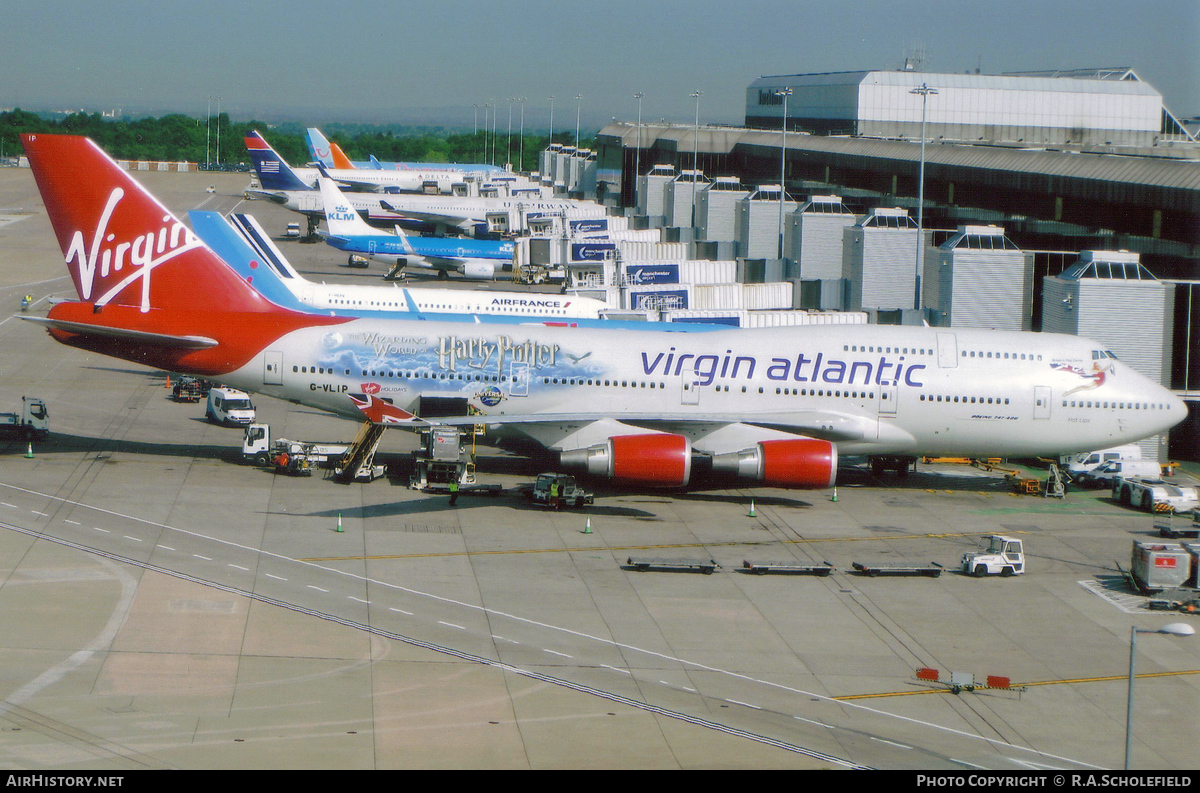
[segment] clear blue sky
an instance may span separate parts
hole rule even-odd
[[[1163,94],[1168,107],[1179,116],[1200,115],[1200,0],[1012,0],[1003,3],[974,0],[859,0],[855,2],[763,0],[666,2],[619,0],[583,3],[576,0],[456,0],[396,2],[290,0],[286,3],[219,0],[182,4],[157,0],[46,0],[6,5],[0,27],[0,105],[40,109],[79,108],[204,115],[209,96],[221,96],[221,108],[239,119],[287,116],[306,124],[338,119],[387,121],[436,120],[472,124],[474,105],[499,99],[499,126],[506,129],[510,106],[515,131],[522,106],[507,99],[525,96],[525,125],[545,130],[553,94],[556,130],[573,129],[579,100],[585,132],[611,120],[636,118],[635,92],[644,92],[643,119],[694,120],[696,105],[690,94],[699,89],[701,122],[740,123],[746,86],[760,75],[900,67],[906,54],[923,48],[926,71],[1006,71],[1129,66]]]

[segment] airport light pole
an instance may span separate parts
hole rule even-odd
[[[481,161],[487,162],[487,132],[489,127],[487,125],[487,112],[492,106],[486,102],[484,102],[484,151],[482,151]]]
[[[206,98],[208,99],[206,123],[206,167],[211,169],[211,122],[212,120],[211,107],[214,96],[210,95]]]
[[[493,99],[492,128],[490,164],[495,165],[495,155],[497,132],[498,110],[498,99]]]
[[[577,119],[575,143],[576,150],[579,148],[580,140],[580,124],[581,104],[582,94],[576,94],[575,98],[577,101]]]
[[[642,101],[645,95],[641,92],[637,92],[633,96],[638,102],[638,115],[636,139],[635,158],[635,168],[633,188],[634,202],[636,207],[637,201],[637,180],[640,176],[640,150],[641,144],[640,133],[642,118]]]
[[[507,99],[508,107],[508,129],[506,137],[506,168],[511,170],[511,138],[512,116],[512,103],[517,100],[511,97]]]
[[[521,103],[520,124],[519,166],[518,167],[518,172],[523,172],[523,155],[524,133],[524,114],[525,106],[528,100],[524,97],[522,97],[517,100]]]
[[[918,228],[915,287],[914,308],[918,310],[922,309],[922,300],[921,283],[923,272],[923,218],[924,196],[925,149],[926,141],[926,120],[927,100],[929,95],[938,95],[938,90],[923,83],[920,87],[910,90],[909,94],[916,94],[922,97],[921,147],[920,152],[918,199]]]
[[[779,259],[784,259],[784,205],[786,192],[785,187],[786,163],[787,102],[789,96],[793,94],[793,88],[787,86],[774,94],[783,98],[783,117],[781,151],[781,168],[779,214],[779,226],[778,230],[779,244]]]
[[[1187,623],[1170,623],[1156,630],[1145,630],[1131,627],[1130,646],[1130,655],[1128,677],[1128,688],[1124,769],[1128,771],[1131,767],[1132,741],[1132,720],[1134,697],[1135,663],[1137,639],[1137,634],[1160,634],[1180,636],[1191,636],[1195,634],[1195,629]]]
[[[694,133],[693,150],[693,180],[695,180],[698,169],[698,146],[699,124],[699,105],[703,92],[696,90],[689,95],[696,100],[695,104],[696,108]],[[695,181],[693,181],[693,188],[691,192],[691,225],[694,230],[696,224],[695,209]]]
[[[550,118],[549,139],[548,146],[553,144],[554,118],[554,96],[548,97],[550,104]]]

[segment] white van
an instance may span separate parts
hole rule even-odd
[[[223,387],[215,387],[210,390],[206,410],[206,418],[211,422],[225,426],[232,425],[246,425],[251,423],[255,420],[256,414],[255,407],[251,402],[248,394],[240,390]]]
[[[1144,478],[1158,479],[1162,474],[1161,466],[1156,462],[1148,460],[1111,460],[1078,475],[1074,478],[1081,487],[1110,488],[1117,479]]]
[[[1060,460],[1060,464],[1065,465],[1068,472],[1073,478],[1092,470],[1109,461],[1133,461],[1142,460],[1141,448],[1134,444],[1130,444],[1113,448],[1070,455]]]

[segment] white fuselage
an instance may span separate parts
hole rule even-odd
[[[496,291],[327,284],[304,281],[298,284],[287,283],[301,301],[315,308],[343,312],[402,312],[414,309],[427,313],[492,314],[528,316],[535,319],[578,318],[599,319],[608,304],[598,300],[565,295]]]
[[[382,192],[391,187],[399,191],[419,193],[430,183],[437,185],[440,193],[452,193],[453,184],[464,181],[465,175],[462,171],[436,170],[390,170],[326,169],[326,173],[334,180],[359,185],[372,185]],[[292,172],[302,181],[314,186],[321,175],[321,170],[314,168],[291,168]]]
[[[1183,418],[1187,407],[1166,390],[1113,359],[1093,357],[1101,346],[1084,338],[1051,334],[882,326],[858,326],[746,329],[693,334],[535,326],[494,326],[449,322],[409,322],[357,319],[341,325],[300,330],[280,338],[243,367],[223,378],[226,383],[361,419],[347,393],[373,393],[410,412],[418,412],[421,396],[458,397],[493,424],[511,415],[511,427],[555,449],[583,446],[579,426],[607,421],[688,435],[698,452],[721,453],[744,448],[746,440],[803,435],[833,440],[842,454],[1054,455],[1117,445],[1165,431]]]
[[[464,227],[485,223],[490,213],[507,212],[510,217],[509,228],[517,227],[526,219],[540,215],[560,215],[566,212],[579,217],[605,217],[606,211],[603,206],[590,202],[582,202],[560,199],[518,198],[480,198],[426,195],[383,195],[376,193],[345,193],[345,198],[355,210],[377,220],[396,220],[408,217]],[[319,191],[265,191],[275,201],[294,211],[324,216],[324,203]]]

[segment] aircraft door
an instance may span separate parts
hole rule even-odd
[[[376,240],[372,239],[368,241],[368,256],[374,256],[376,252]]]
[[[529,364],[525,362],[518,362],[514,361],[510,363],[509,384],[509,392],[511,397],[523,397],[528,396],[528,391],[530,379],[530,373]]]
[[[891,385],[882,385],[880,388],[880,396],[878,406],[878,411],[881,416],[895,416],[897,412],[897,398],[898,400],[897,386],[893,384]]]
[[[699,377],[694,370],[681,374],[681,404],[686,405],[699,405],[700,389]]]
[[[957,368],[958,354],[956,340],[956,335],[952,333],[937,333],[938,351],[938,363],[940,368]]]
[[[1051,414],[1051,388],[1044,386],[1035,386],[1034,391],[1034,419],[1049,419]]]
[[[264,352],[264,366],[263,381],[264,385],[282,385],[282,359],[283,355],[281,351],[268,350]]]

